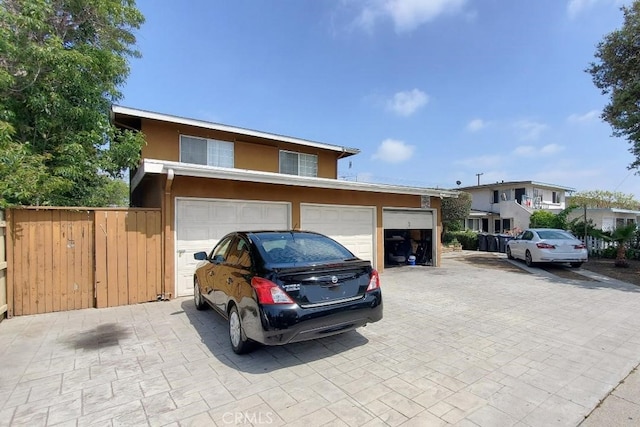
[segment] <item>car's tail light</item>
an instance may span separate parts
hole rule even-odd
[[[374,269],[371,273],[370,277],[370,281],[366,291],[369,292],[380,288],[380,281],[378,272]]]
[[[253,277],[251,281],[251,286],[255,289],[258,299],[261,304],[291,304],[295,302],[288,296],[288,294],[274,283],[266,279],[259,277]]]
[[[536,246],[541,249],[555,249],[555,246],[547,243],[544,243],[540,242],[542,243],[537,243]]]
[[[578,249],[586,249],[586,245],[584,244],[578,244],[573,246],[575,247],[573,248]]]

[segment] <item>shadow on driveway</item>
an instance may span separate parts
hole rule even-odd
[[[196,310],[192,300],[185,300],[180,305],[192,325],[212,355],[231,368],[253,374],[268,373],[282,369],[317,361],[329,356],[334,356],[364,345],[369,341],[356,330],[324,338],[278,346],[258,346],[252,353],[241,355],[233,353],[229,340],[227,321],[211,308],[201,311]]]

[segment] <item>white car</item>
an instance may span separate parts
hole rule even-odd
[[[528,266],[532,266],[538,263],[570,263],[571,267],[579,268],[588,258],[588,252],[584,243],[569,232],[558,229],[551,229],[535,228],[526,230],[513,239],[508,241],[506,247],[506,253],[509,259],[523,259]]]

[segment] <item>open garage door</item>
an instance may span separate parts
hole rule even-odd
[[[375,207],[369,207],[334,205],[301,204],[301,229],[318,232],[326,235],[341,243],[359,258],[371,261],[374,268],[376,263],[375,250]]]
[[[437,239],[434,233],[434,215],[432,210],[410,209],[383,209],[384,246],[385,266],[404,265],[410,262],[413,256],[413,262],[424,265],[432,265],[435,252]]]
[[[264,202],[233,200],[209,199],[196,199],[176,198],[176,296],[193,295],[193,275],[197,262],[193,257],[194,253],[200,251],[210,251],[217,242],[226,234],[233,231],[246,230],[283,230],[290,229],[290,204],[279,202]]]

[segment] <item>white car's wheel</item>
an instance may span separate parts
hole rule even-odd
[[[531,267],[535,266],[535,264],[532,259],[532,256],[529,250],[527,250],[525,254],[525,262],[527,266]]]

